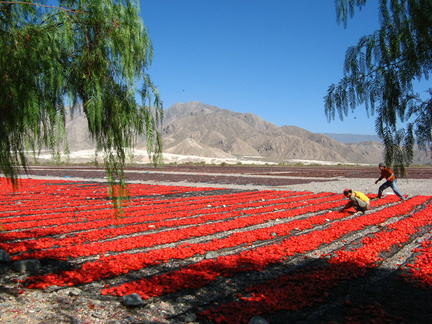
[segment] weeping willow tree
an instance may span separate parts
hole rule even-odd
[[[161,139],[157,129],[162,116],[162,107],[157,90],[146,72],[152,60],[152,47],[147,32],[139,15],[139,2],[131,0],[82,0],[42,1],[0,1],[0,166],[2,173],[14,182],[18,179],[18,166],[27,169],[26,150],[39,151],[42,147],[49,150],[58,157],[60,148],[65,139],[65,116],[79,105],[87,117],[89,131],[96,145],[97,152],[102,152],[112,194],[122,197],[125,192],[124,167],[126,156],[125,149],[133,147],[135,139],[141,135],[146,136],[148,153],[154,163],[159,163],[161,158]]]
[[[404,168],[412,162],[414,145],[418,144],[423,149],[431,150],[432,138],[432,87],[420,94],[416,90],[422,80],[427,82],[432,68],[432,0],[379,0],[379,15],[380,29],[369,35],[362,37],[355,46],[350,47],[346,52],[344,67],[344,75],[337,85],[331,84],[325,97],[325,113],[330,122],[337,114],[341,120],[360,105],[365,105],[368,114],[376,115],[375,128],[385,147],[383,154],[386,165],[394,165],[396,169],[403,172]],[[338,23],[343,23],[346,27],[348,18],[353,16],[356,8],[360,9],[366,4],[366,0],[335,0]]]

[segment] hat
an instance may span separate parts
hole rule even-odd
[[[383,163],[379,163],[379,167],[385,167],[385,164]]]
[[[350,191],[351,193],[351,189],[345,189],[343,192],[343,194],[346,196]]]

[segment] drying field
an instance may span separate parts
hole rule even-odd
[[[415,167],[407,172],[410,182],[399,181],[399,189],[409,197],[402,201],[392,194],[376,200],[377,167],[213,167],[187,167],[143,168],[127,169],[126,176],[129,181],[130,199],[125,206],[123,217],[116,220],[108,196],[103,170],[92,168],[33,168],[21,181],[18,189],[14,190],[4,178],[0,178],[0,221],[6,231],[0,233],[0,247],[11,256],[13,261],[0,263],[0,320],[5,323],[247,323],[256,315],[272,323],[429,323],[432,310],[432,169]],[[357,189],[356,184],[371,198],[372,210],[363,215],[352,211],[339,212],[346,200],[340,192],[346,187]],[[13,270],[11,262],[39,259],[41,267],[37,271],[21,273]],[[138,293],[144,302],[135,308],[122,305],[123,297]]]

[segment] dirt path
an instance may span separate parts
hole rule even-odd
[[[237,189],[265,189],[322,192],[341,192],[346,188],[360,191],[366,194],[377,193],[379,186],[383,181],[376,185],[375,181],[379,178],[379,168],[371,167],[318,166],[281,167],[277,166],[265,167],[259,166],[255,167],[237,166],[167,166],[162,168],[144,167],[132,167],[126,169],[126,178],[131,182],[155,184],[171,184],[207,187],[205,186],[223,187]],[[67,178],[86,179],[92,179],[96,181],[104,181],[105,172],[102,168],[82,167],[31,167],[28,176],[34,178],[46,176],[51,179],[63,179]],[[397,179],[399,190],[405,195],[411,196],[418,195],[432,195],[432,167],[414,167],[407,169],[405,177]],[[394,194],[390,188],[385,191],[385,194]]]

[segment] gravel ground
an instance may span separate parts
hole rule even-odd
[[[235,294],[240,289],[251,282],[275,276],[286,267],[304,267],[306,260],[302,257],[292,257],[283,267],[270,267],[264,271],[219,281],[197,290],[192,293],[172,294],[168,297],[153,300],[143,308],[129,308],[122,305],[118,299],[98,294],[105,282],[97,282],[84,286],[45,291],[26,289],[24,293],[22,288],[14,279],[21,279],[25,277],[12,271],[8,265],[0,264],[0,322],[17,324],[34,323],[51,323],[56,324],[77,323],[81,324],[90,323],[130,324],[135,323],[168,323],[175,324],[186,323],[185,318],[190,315],[188,323],[210,323],[206,321],[193,321],[198,305],[214,300],[219,300]],[[245,190],[277,190],[323,192],[341,192],[346,188],[361,191],[367,194],[377,192],[379,185],[374,184],[379,174],[376,168],[368,169],[357,177],[349,176],[349,172],[340,176],[341,168],[306,168],[307,173],[302,175],[290,168],[269,172],[269,168],[224,168],[225,173],[218,169],[196,168],[186,169],[176,168],[172,170],[136,169],[126,173],[129,182],[169,185],[226,188]],[[372,300],[389,307],[394,306],[405,318],[416,317],[415,323],[428,323],[432,305],[431,292],[417,289],[403,284],[395,275],[396,263],[411,259],[412,251],[422,240],[430,238],[430,230],[418,234],[417,238],[387,259],[379,271],[370,275],[368,285],[363,285],[361,280],[354,284],[342,288],[346,290],[329,306],[324,305],[306,313],[300,311],[297,315],[281,312],[270,318],[272,324],[286,324],[286,318],[290,318],[290,323],[343,323],[346,309],[345,300],[347,295],[358,304]],[[67,168],[52,168],[38,167],[33,169],[27,177],[43,179],[105,182],[103,170]],[[420,174],[404,179],[398,179],[398,187],[403,194],[408,196],[423,195],[432,196],[432,178],[429,170],[425,177]],[[326,253],[354,241],[358,241],[365,236],[379,230],[375,225],[364,230],[353,233],[344,240],[327,245],[320,253]],[[307,254],[308,259],[320,263],[315,250]],[[403,323],[404,321],[389,318],[387,323]],[[169,263],[166,267],[179,267],[180,263]],[[394,194],[390,188],[384,193]],[[199,261],[190,259],[186,262],[194,262]],[[397,219],[389,219],[388,224]],[[401,298],[406,302],[401,305]]]
[[[374,184],[379,176],[379,169],[370,167],[354,168],[329,167],[325,166],[280,168],[274,167],[199,167],[179,167],[162,169],[146,168],[135,168],[126,170],[126,176],[131,183],[141,183],[165,185],[169,184],[185,186],[229,188],[236,189],[310,191],[315,193],[322,192],[341,192],[347,188],[360,191],[366,194],[372,194],[377,193],[379,187],[384,181]],[[61,180],[72,177],[77,180],[105,181],[105,174],[103,169],[66,167],[61,168],[43,167],[33,167],[29,173],[30,178],[41,178]],[[413,196],[418,195],[432,195],[432,168],[416,168],[407,171],[407,177],[397,179],[398,188],[403,195]],[[393,194],[393,190],[389,188],[384,191],[384,194]]]
[[[291,190],[296,191],[305,190],[315,192],[341,192],[346,188],[360,191],[366,194],[373,193],[377,193],[380,184],[384,184],[384,180],[375,185],[376,178],[355,178],[351,179],[345,178],[338,178],[337,180],[324,182],[313,182],[306,184],[286,186],[285,190]],[[403,195],[413,196],[416,195],[432,195],[432,179],[424,179],[420,180],[416,179],[398,179],[397,182],[398,188]],[[384,194],[393,194],[392,188],[389,188],[384,191]]]

